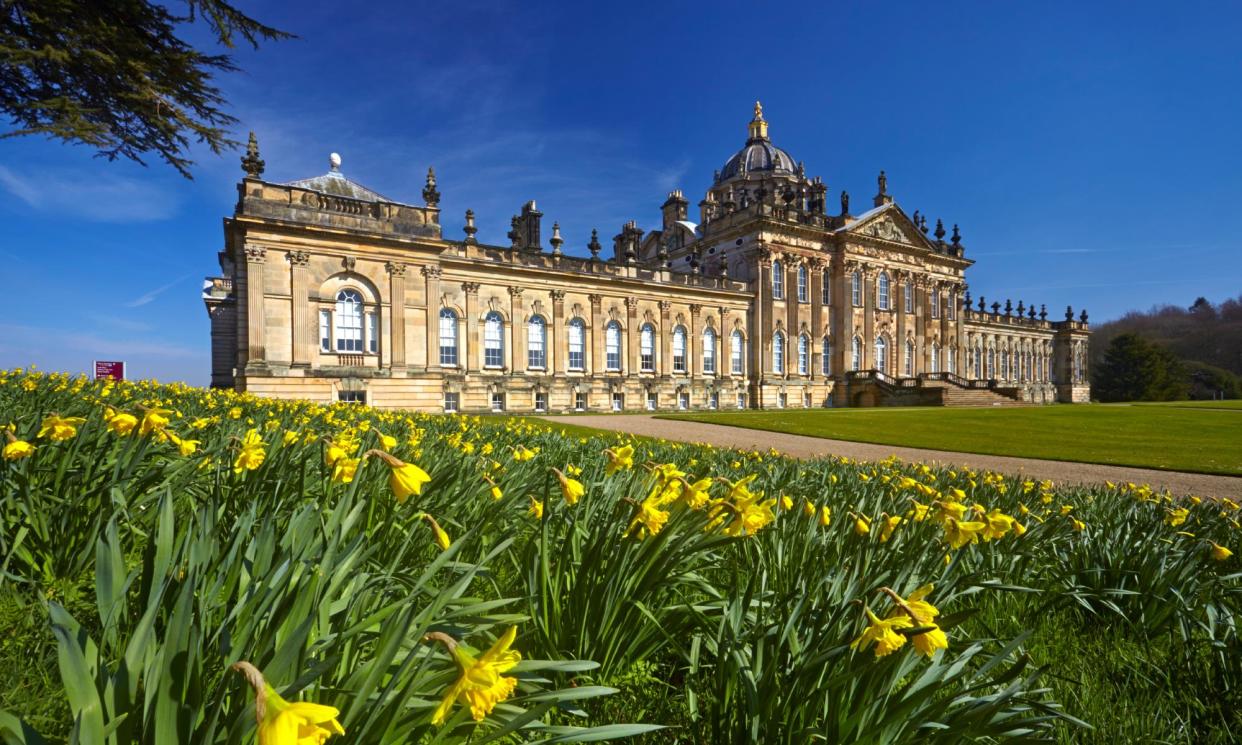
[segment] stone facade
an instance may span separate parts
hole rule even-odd
[[[212,384],[274,397],[364,401],[374,406],[431,411],[537,411],[812,407],[816,406],[1087,401],[1087,315],[1054,322],[1024,304],[973,308],[963,275],[969,266],[956,225],[950,242],[939,220],[930,238],[925,216],[909,216],[894,202],[882,171],[871,209],[854,216],[842,191],[840,215],[826,214],[826,185],[771,142],[758,104],[746,144],[716,175],[692,223],[683,192],[673,191],[663,205],[661,228],[646,233],[629,221],[613,239],[609,257],[593,231],[586,258],[567,255],[556,224],[544,249],[542,215],[531,201],[511,221],[510,246],[479,244],[473,213],[468,211],[462,241],[441,236],[438,184],[429,169],[421,207],[393,201],[343,176],[336,154],[326,175],[284,184],[268,181],[252,134],[234,216],[225,220],[225,249],[218,255],[222,274],[208,279],[202,293],[212,322]]]

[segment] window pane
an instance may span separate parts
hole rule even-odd
[[[379,350],[379,339],[378,316],[374,313],[367,313],[367,341],[369,353],[378,354]]]
[[[440,364],[444,366],[454,366],[458,364],[457,347],[457,317],[453,311],[447,308],[440,311],[439,341],[440,351]]]
[[[743,374],[743,340],[740,331],[736,331],[732,334],[731,353],[731,369],[733,374]]]
[[[778,332],[774,335],[772,347],[773,353],[772,366],[774,372],[779,374],[784,372],[784,336]]]
[[[584,347],[585,327],[584,322],[579,319],[575,319],[570,322],[568,329],[568,351],[569,355],[568,366],[570,370],[584,370]]]
[[[546,366],[545,329],[545,323],[543,318],[539,316],[534,316],[529,320],[527,337],[528,351],[528,367],[537,368],[542,368]]]
[[[673,369],[677,372],[684,372],[686,369],[686,333],[683,327],[679,326],[674,329],[672,342],[673,362]]]
[[[621,366],[621,355],[620,348],[621,344],[619,324],[615,321],[609,323],[605,329],[606,357],[606,368],[609,370],[620,370]]]
[[[319,315],[320,348],[322,352],[327,352],[331,350],[331,311],[327,310],[320,310]]]
[[[704,373],[715,373],[715,343],[716,337],[714,332],[710,329],[705,329],[703,336],[703,369]]]
[[[341,352],[350,352],[359,353],[363,351],[362,328],[362,296],[354,290],[342,290],[337,294],[336,315],[336,351]]]
[[[499,314],[494,312],[487,315],[485,320],[484,339],[484,365],[490,367],[503,367],[503,323]]]

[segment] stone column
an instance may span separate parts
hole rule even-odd
[[[862,369],[874,369],[876,364],[874,347],[875,343],[875,280],[878,271],[872,267],[866,267],[862,275],[862,286],[864,306],[864,328],[862,350]]]
[[[247,366],[255,365],[262,367],[265,363],[265,342],[264,276],[263,271],[267,249],[249,245],[244,248],[246,273],[247,313]]]
[[[467,372],[476,372],[480,370],[481,361],[479,351],[482,343],[479,337],[478,299],[479,283],[471,282],[466,282],[461,284],[465,297],[466,332],[463,336],[465,348],[464,352]]]
[[[317,317],[312,326],[312,309],[309,302],[309,253],[305,251],[290,251],[285,255],[290,265],[291,309],[291,362],[294,367],[308,367],[313,354],[313,334],[317,333]]]
[[[964,312],[961,306],[961,299],[962,285],[958,284],[954,287],[949,300],[953,303],[954,313],[954,334],[956,341],[956,349],[953,353],[955,361],[954,366],[957,375],[961,375],[964,368]]]
[[[562,360],[561,354],[567,354],[566,344],[560,343],[563,335],[567,341],[567,331],[563,333],[565,327],[564,314],[564,302],[565,292],[561,290],[552,290],[551,293],[553,313],[551,322],[546,329],[546,351],[548,374],[557,375],[559,370],[567,369],[567,360]]]
[[[602,309],[602,295],[592,294],[588,296],[591,308],[591,359],[586,367],[593,376],[605,370],[606,364],[603,354],[604,335]]]
[[[716,355],[716,374],[717,378],[733,377],[732,370],[732,331],[727,328],[727,319],[730,309],[724,306],[718,306],[718,329]]]
[[[820,370],[822,370],[822,338],[826,335],[823,325],[823,318],[822,289],[824,280],[823,273],[824,262],[819,259],[809,260],[809,298],[811,310],[811,332],[810,379],[817,380],[820,376]]]
[[[390,343],[389,368],[396,371],[404,370],[407,365],[405,332],[406,328],[405,307],[406,285],[405,287],[406,265],[398,262],[387,262],[386,267],[390,280]],[[434,323],[429,319],[427,326],[428,336],[432,335],[433,328],[438,333],[438,318]]]
[[[524,288],[520,286],[508,286],[508,292],[511,298],[510,317],[510,335],[508,370],[510,374],[527,369],[529,358],[527,354],[526,333],[522,295]]]
[[[638,326],[637,310],[639,302],[636,297],[628,297],[624,300],[627,314],[626,333],[625,345],[626,355],[625,372],[627,376],[633,378],[637,377],[640,368],[639,355],[639,343],[641,335]]]
[[[940,363],[942,371],[948,369],[946,358],[951,352],[949,347],[950,327],[948,305],[952,300],[952,293],[947,284],[941,284],[937,290],[939,294],[940,318],[939,339],[940,349]]]
[[[889,288],[894,288],[890,301],[896,300],[893,304],[896,321],[896,337],[894,341],[897,377],[906,377],[906,332],[905,299],[906,292],[905,281],[906,275],[904,271],[894,271]]]
[[[914,302],[915,316],[914,320],[915,342],[915,350],[914,371],[916,375],[929,371],[926,363],[927,351],[927,341],[925,333],[928,313],[927,294],[927,278],[919,276],[914,279]]]
[[[770,358],[771,333],[773,322],[773,308],[771,286],[772,256],[770,251],[762,248],[758,252],[758,270],[757,274],[758,294],[754,304],[755,309],[754,322],[749,330],[751,353],[750,378],[757,383],[761,383],[768,368],[767,362]],[[762,403],[758,398],[762,393],[757,388],[754,392],[756,397],[755,406],[761,409]]]
[[[425,265],[421,270],[425,283],[424,309],[426,332],[425,344],[426,350],[426,370],[432,370],[439,369],[440,364],[439,351],[439,318],[441,295],[440,290],[441,270],[439,266]],[[460,340],[462,335],[459,328],[457,336]]]
[[[702,337],[699,320],[702,306],[698,304],[690,304],[689,308],[690,314],[690,322],[688,348],[691,352],[690,357],[687,361],[687,368],[691,379],[696,380],[702,377],[701,369],[702,363]]]
[[[665,379],[669,378],[671,369],[671,341],[673,332],[670,323],[671,301],[661,300],[659,304],[660,318],[660,336],[658,369],[661,377]]]
[[[848,294],[848,277],[853,267],[849,264],[845,264],[834,274],[830,274],[828,281],[833,284],[832,303],[830,310],[830,321],[832,325],[833,357],[832,368],[835,375],[844,376],[847,366],[851,337],[853,316]]]

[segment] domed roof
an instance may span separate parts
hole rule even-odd
[[[768,124],[763,118],[761,105],[756,101],[754,117],[748,126],[749,136],[745,145],[727,161],[719,172],[718,181],[722,181],[751,172],[767,172],[793,175],[797,167],[793,158],[784,150],[772,144],[767,134]]]

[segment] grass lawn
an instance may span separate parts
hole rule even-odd
[[[1067,405],[1022,408],[964,409],[924,408],[830,409],[699,413],[662,416],[668,419],[680,419],[843,440],[964,452],[1108,464],[1242,476],[1242,407],[1231,406],[1236,402],[1201,402],[1218,406],[1198,406],[1183,402],[1179,405]]]

